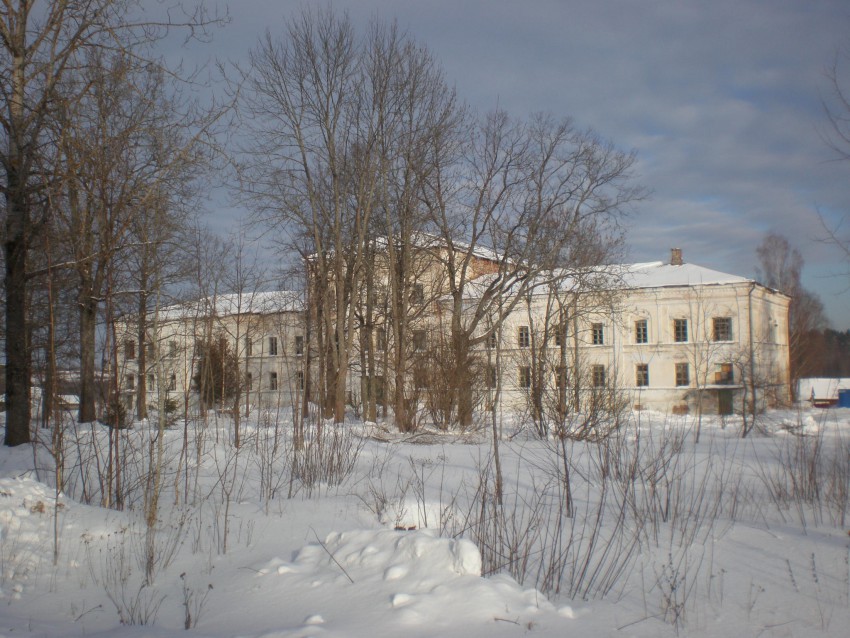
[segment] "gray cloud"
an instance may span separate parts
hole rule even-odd
[[[824,234],[817,211],[832,225],[850,210],[850,164],[836,163],[822,136],[827,124],[820,99],[829,91],[824,72],[841,48],[850,46],[850,5],[844,0],[712,0],[604,0],[567,1],[408,0],[338,0],[330,4],[348,11],[356,22],[364,24],[374,15],[395,20],[435,53],[464,100],[482,111],[498,105],[520,116],[537,110],[573,116],[579,125],[593,128],[620,146],[638,151],[640,180],[653,194],[628,220],[631,259],[642,260],[666,258],[669,245],[682,246],[687,260],[743,275],[754,275],[755,247],[769,229],[784,233],[802,251],[807,263],[805,283],[823,296],[835,326],[850,329],[850,295],[841,295],[848,278],[830,276],[845,270],[838,253],[818,241]],[[281,30],[284,18],[297,10],[301,3],[275,0],[229,1],[233,24],[217,37],[215,49],[218,56],[241,61],[264,29]]]

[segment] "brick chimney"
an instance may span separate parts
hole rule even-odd
[[[679,266],[683,265],[682,248],[671,248],[671,254],[670,265]]]

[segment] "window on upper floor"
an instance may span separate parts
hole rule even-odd
[[[384,352],[386,349],[386,345],[387,341],[386,337],[387,333],[385,327],[382,326],[375,329],[375,344],[377,352]]]
[[[271,356],[276,356],[278,353],[278,340],[276,336],[270,336],[268,339],[268,354]]]
[[[253,375],[250,371],[246,375],[246,390],[249,392],[253,391]]]
[[[604,327],[602,323],[592,323],[591,328],[591,341],[593,345],[604,345],[605,341],[604,336]]]
[[[679,343],[688,341],[688,319],[673,319],[673,333],[674,341]]]
[[[635,321],[635,344],[644,344],[648,343],[648,322],[646,319],[643,319]]]
[[[245,350],[245,356],[252,357],[252,345],[253,345],[252,341],[251,336],[246,334],[244,338]]]
[[[530,348],[530,330],[528,326],[520,326],[518,329],[518,348]]]
[[[178,355],[178,342],[175,340],[170,340],[168,344],[169,346],[169,358],[176,358]]]
[[[177,378],[175,372],[170,375],[168,389],[170,391],[176,391],[177,387]]]
[[[124,341],[124,356],[126,360],[131,360],[136,358],[135,345],[135,340],[129,339]]]
[[[277,372],[270,372],[269,377],[269,389],[273,391],[278,390],[278,376]]]
[[[303,335],[296,335],[295,337],[294,346],[295,356],[299,357],[303,356],[304,352],[304,339]]]
[[[732,326],[732,317],[713,317],[713,341],[732,341],[733,337]]]
[[[416,305],[420,305],[424,303],[424,287],[422,283],[414,283],[411,288],[410,300],[411,304]]]
[[[155,376],[152,372],[147,375],[147,391],[151,391],[155,390],[156,383],[155,382]]]
[[[566,388],[567,380],[567,370],[566,366],[558,366],[555,371],[555,379],[556,387],[560,392]]]
[[[126,374],[125,379],[126,389],[130,391],[135,390],[135,376],[132,374]]]
[[[495,330],[491,332],[487,339],[487,349],[496,349],[498,342],[498,336]]]
[[[566,329],[566,323],[560,322],[555,326],[554,343],[555,347],[560,348],[566,345],[567,330]]]

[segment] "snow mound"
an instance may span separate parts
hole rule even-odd
[[[511,623],[538,623],[544,616],[559,624],[566,620],[539,591],[523,588],[508,576],[481,577],[482,565],[478,548],[470,540],[441,538],[432,530],[405,531],[381,529],[331,533],[322,541],[309,544],[297,551],[292,561],[287,563],[277,558],[254,567],[258,578],[279,578],[289,591],[322,590],[325,598],[334,602],[323,609],[317,606],[302,610],[303,616],[322,618],[327,629],[338,629],[340,621],[348,623],[349,629],[358,623],[358,615],[365,621],[398,626],[407,630],[427,628],[430,634],[449,622],[455,634],[459,617],[468,625],[490,625],[510,616]],[[350,608],[344,610],[343,599]]]
[[[30,478],[0,478],[0,598],[10,597],[14,599],[19,599],[31,575],[36,572],[45,552],[41,546],[49,541],[55,497],[51,488]]]
[[[347,571],[383,574],[384,580],[398,580],[404,577],[428,578],[472,575],[481,576],[481,559],[477,547],[470,541],[439,538],[431,531],[405,532],[390,530],[375,531],[358,531],[330,534],[323,545],[318,544],[305,547],[297,555],[296,562],[322,563],[335,562]]]
[[[390,503],[379,519],[379,523],[395,529],[413,530],[430,528],[437,529],[444,527],[455,515],[452,506],[430,501],[422,502],[416,498],[409,497],[394,503]]]

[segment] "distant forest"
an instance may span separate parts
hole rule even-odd
[[[827,328],[810,332],[807,336],[806,342],[808,343],[809,353],[806,359],[806,365],[801,367],[797,376],[801,378],[810,377],[850,377],[850,330],[842,332]]]

